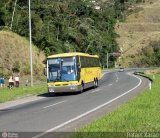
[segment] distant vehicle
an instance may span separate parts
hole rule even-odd
[[[119,72],[123,72],[124,70],[123,66],[122,68],[121,66],[119,69]]]
[[[83,92],[84,90],[85,89],[94,86],[95,88],[98,87],[98,82],[101,78],[101,69],[99,61],[99,57],[96,55],[91,55],[84,53],[75,52],[73,53],[64,53],[60,54],[52,55],[47,58],[47,66],[45,69],[45,73],[47,76],[48,88],[48,92],[52,93],[67,92]]]

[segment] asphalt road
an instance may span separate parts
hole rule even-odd
[[[134,76],[131,72],[126,71],[122,72],[103,72],[105,73],[102,79],[99,83],[99,87],[95,89],[90,89],[81,94],[63,94],[57,95],[53,97],[47,94],[39,95],[45,98],[37,100],[24,104],[0,110],[0,132],[32,132],[29,137],[35,136],[36,137],[44,136],[48,132],[57,132],[66,131],[71,130],[69,131],[74,131],[74,129],[84,125],[87,121],[91,121],[107,112],[111,111],[118,106],[123,103],[127,101],[136,94],[147,87],[149,82],[147,79],[138,76]]]

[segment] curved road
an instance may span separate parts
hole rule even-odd
[[[0,109],[0,132],[38,132],[36,133],[32,133],[30,137],[40,137],[46,135],[47,132],[60,131],[64,132],[69,131],[74,131],[74,129],[81,126],[87,122],[91,121],[107,112],[111,111],[121,104],[127,101],[136,94],[147,87],[149,82],[147,79],[138,76],[134,76],[131,72],[123,71],[125,72],[103,72],[103,78],[99,83],[99,87],[96,89],[92,89],[88,90],[81,94],[58,95],[53,97],[47,95],[40,95],[45,98],[43,98],[30,102],[15,106],[3,109]]]

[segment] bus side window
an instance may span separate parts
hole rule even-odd
[[[85,61],[84,57],[81,56],[80,59],[81,63],[81,67],[84,68],[85,66]]]
[[[80,66],[80,64],[81,58],[78,56],[77,55],[76,60],[77,71],[80,72],[81,67],[82,65],[82,61]],[[80,62],[79,59],[79,57],[80,58]]]

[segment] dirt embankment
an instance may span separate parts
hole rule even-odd
[[[7,76],[13,73],[13,71],[15,71],[19,70],[19,71],[21,75],[25,75],[29,74],[30,70],[29,50],[29,43],[27,39],[20,36],[12,32],[4,31],[0,31],[0,74]],[[37,47],[33,45],[32,44],[33,50],[33,68],[34,74],[42,74],[42,70],[43,66],[44,66],[42,62],[45,58],[45,56],[43,52],[39,51]]]

